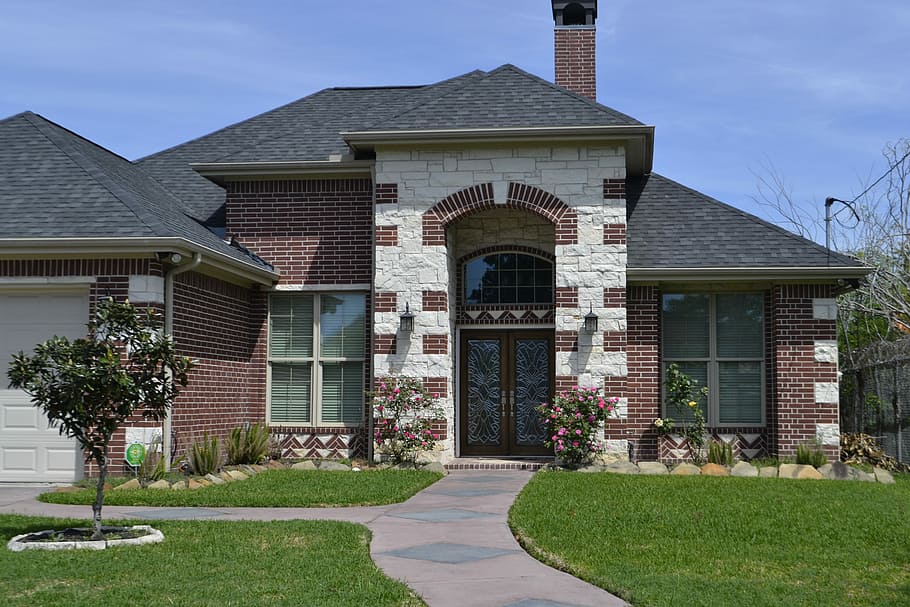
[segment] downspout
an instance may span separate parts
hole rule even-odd
[[[374,329],[375,325],[376,271],[376,197],[376,167],[374,163],[371,169],[371,178],[373,189],[371,223],[371,245],[370,249],[371,261],[371,268],[369,321],[366,325],[369,331],[367,369],[368,383],[366,392],[371,395],[374,388],[374,378],[375,372],[374,361],[375,333]],[[374,463],[374,421],[372,397],[367,398],[367,433],[366,440],[367,446],[366,453],[368,465],[372,467]]]
[[[190,262],[184,265],[172,267],[165,275],[165,334],[173,340],[174,308],[174,278],[178,275],[192,270],[199,266],[202,260],[202,253],[195,252]],[[163,455],[165,459],[165,469],[169,472],[171,464],[171,441],[172,419],[169,411],[163,421]]]

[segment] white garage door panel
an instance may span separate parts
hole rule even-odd
[[[0,481],[39,482],[69,482],[81,475],[81,463],[75,441],[59,434],[57,429],[49,426],[46,418],[31,402],[29,396],[18,390],[0,389]],[[31,352],[36,344],[56,335],[76,338],[84,335],[88,312],[87,295],[77,293],[41,294],[5,294],[0,290],[0,388],[6,388],[8,363],[12,355],[20,351]]]

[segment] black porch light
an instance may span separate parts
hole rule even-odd
[[[410,304],[406,303],[406,308],[405,312],[400,315],[400,331],[403,333],[409,333],[413,331],[414,323],[414,319],[415,315],[409,310],[409,305]]]
[[[588,314],[584,318],[584,331],[589,334],[593,334],[597,332],[598,328],[598,316],[593,313],[593,304],[591,304],[590,310]]]

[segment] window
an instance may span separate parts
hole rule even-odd
[[[668,294],[663,296],[663,360],[665,367],[675,362],[681,371],[709,388],[706,417],[709,426],[729,426],[760,425],[764,423],[764,296],[760,293],[732,293],[728,294]],[[665,416],[685,418],[677,411],[665,411]]]
[[[553,304],[553,264],[548,260],[532,255],[510,252],[479,256],[464,264],[464,293],[465,303],[470,305],[481,304]]]
[[[271,295],[269,325],[269,421],[274,424],[352,425],[362,424],[364,412],[365,318],[365,298],[364,294],[334,293],[307,294],[303,292]]]

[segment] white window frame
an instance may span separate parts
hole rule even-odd
[[[678,291],[661,293],[661,410],[663,416],[673,418],[679,416],[678,412],[670,410],[666,402],[666,370],[671,363],[706,362],[708,393],[707,404],[706,427],[714,428],[766,427],[767,422],[767,333],[766,294],[760,291],[728,291],[718,292],[696,291]],[[718,295],[756,295],[762,298],[761,357],[740,358],[718,357],[716,334],[716,299]],[[708,297],[708,329],[709,357],[692,357],[670,358],[665,357],[665,337],[663,317],[663,307],[664,297],[675,295],[691,296],[699,295]],[[760,421],[749,423],[734,422],[720,423],[721,407],[719,389],[719,364],[727,362],[758,362],[761,368],[760,379]]]
[[[361,419],[357,422],[326,422],[322,418],[323,363],[348,362],[362,362],[365,367],[360,379],[360,392],[364,394],[364,376],[368,360],[366,343],[368,326],[368,309],[364,308],[364,357],[322,357],[321,352],[321,300],[323,296],[334,296],[357,295],[363,296],[366,303],[367,294],[359,291],[314,291],[282,290],[272,292],[269,296],[267,325],[268,329],[267,346],[266,417],[270,426],[338,427],[362,427],[365,422],[363,409],[365,405],[361,403]],[[272,299],[273,295],[300,297],[313,297],[313,333],[312,356],[306,357],[273,357],[271,352],[272,324]],[[311,363],[310,402],[310,420],[272,421],[272,363]]]

